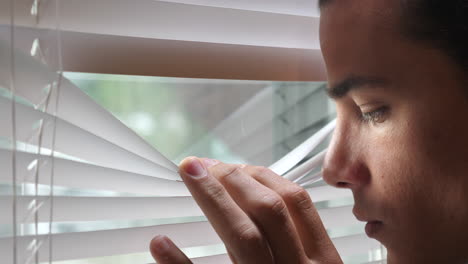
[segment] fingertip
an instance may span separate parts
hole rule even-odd
[[[179,167],[187,163],[187,162],[191,162],[191,160],[199,158],[195,156],[189,156],[185,158],[179,163]]]
[[[206,176],[207,172],[205,167],[200,159],[196,157],[188,157],[183,160],[179,166],[179,173],[187,175],[193,177],[201,177]]]
[[[192,263],[188,257],[166,236],[161,235],[157,235],[151,240],[150,245],[150,250],[151,254],[156,261],[160,264],[192,264]]]
[[[151,240],[150,245],[150,250],[153,256],[153,257],[160,256],[168,252],[170,247],[169,240],[168,236],[158,235]]]
[[[198,157],[194,156],[190,156],[185,158],[179,163],[179,171],[181,172],[185,172],[187,167],[192,165],[193,161],[198,159]]]

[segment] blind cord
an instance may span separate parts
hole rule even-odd
[[[11,113],[12,123],[12,174],[13,197],[12,201],[13,231],[13,264],[17,264],[17,207],[16,209],[17,203],[16,178],[16,148],[17,150],[16,141],[16,107],[14,102],[15,90],[15,73],[14,40],[15,35],[14,33],[14,29],[15,19],[14,21],[15,0],[10,0],[10,38],[11,48],[10,65],[11,69],[10,74],[10,91],[13,97],[12,104],[12,111]]]
[[[49,264],[52,264],[53,256],[53,244],[52,227],[54,211],[54,193],[55,159],[55,151],[57,120],[57,115],[59,107],[60,90],[62,82],[63,76],[62,56],[61,37],[59,9],[59,1],[57,0],[55,2],[56,27],[57,37],[58,77],[56,85],[56,89],[55,108],[53,114],[53,120],[54,118],[53,127],[52,144],[51,148],[52,150],[50,155],[51,157],[51,166],[52,168],[50,178],[51,176],[50,185],[50,201],[49,224],[49,230],[48,236],[49,240]]]

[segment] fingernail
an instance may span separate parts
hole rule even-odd
[[[207,175],[207,173],[204,167],[200,161],[196,158],[190,158],[184,166],[183,168],[185,173],[193,177],[202,177]]]
[[[203,162],[207,169],[208,168],[209,168],[220,163],[218,160],[212,159],[205,159],[207,158],[203,159]]]

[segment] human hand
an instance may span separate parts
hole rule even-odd
[[[324,227],[318,214],[308,194],[304,189],[276,174],[267,168],[242,165],[225,164],[215,160],[191,157],[184,160],[180,166],[180,175],[194,198],[224,243],[232,262],[238,264],[251,263],[260,264],[322,263],[333,264],[342,262]],[[151,241],[150,248],[152,255],[159,264],[187,264],[192,263],[168,237],[158,236]]]

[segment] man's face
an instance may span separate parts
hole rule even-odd
[[[338,116],[338,122],[324,166],[324,178],[329,184],[352,189],[355,201],[354,212],[358,219],[366,222],[375,221],[365,228],[368,235],[380,241],[388,248],[389,262],[408,263],[452,263],[468,252],[468,112],[467,87],[462,88],[462,77],[464,73],[443,53],[424,44],[410,40],[401,34],[398,1],[370,0],[353,1],[333,1],[322,10],[320,34],[322,49],[327,68],[330,87],[338,87],[331,94],[335,96]]]

